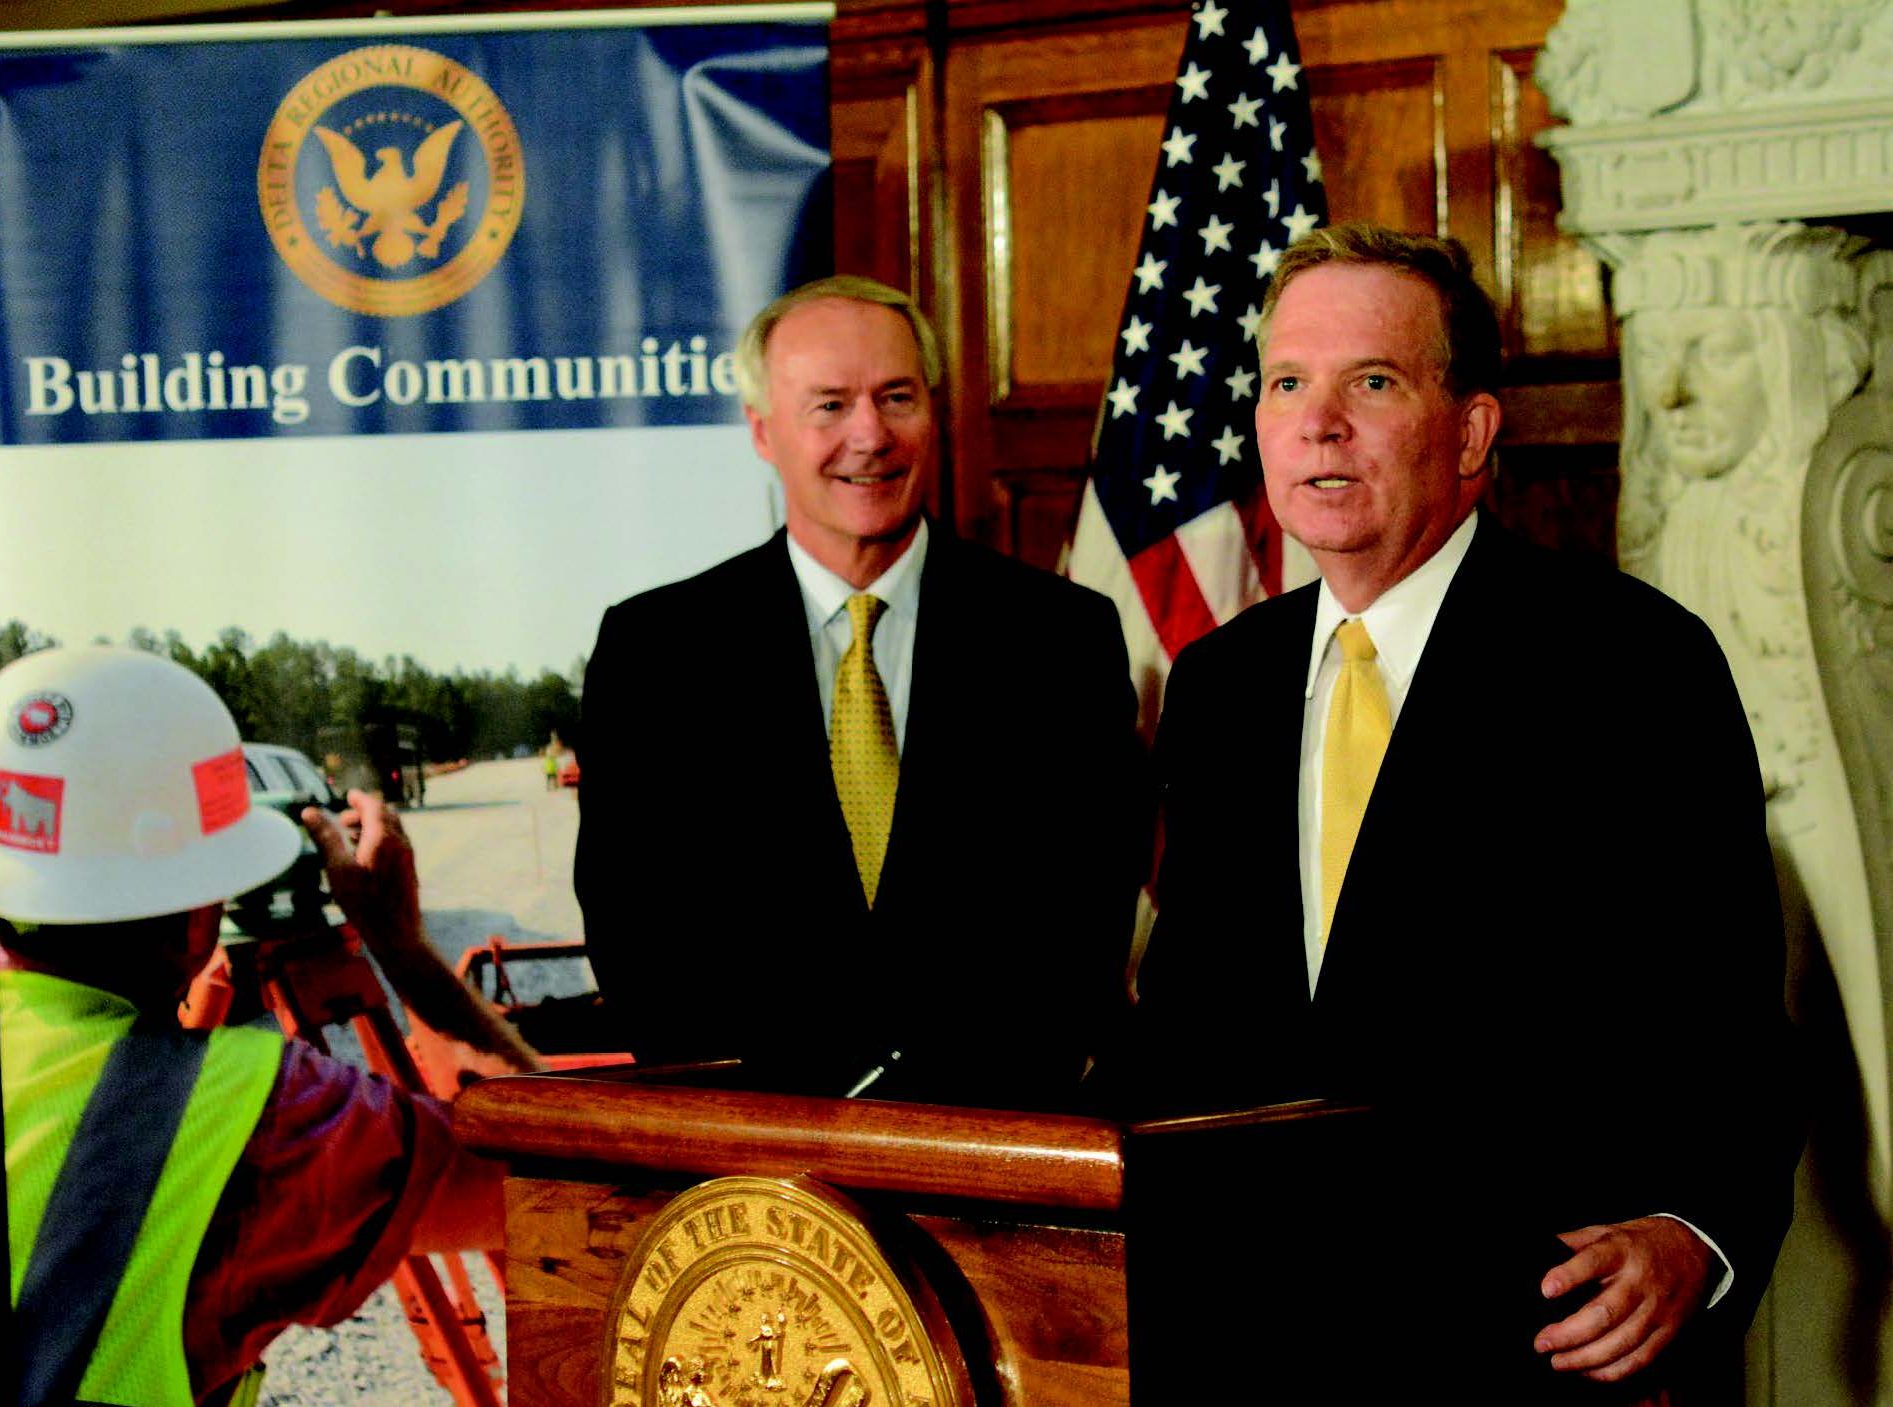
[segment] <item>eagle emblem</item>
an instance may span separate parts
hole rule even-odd
[[[257,175],[259,210],[270,241],[293,275],[324,300],[353,312],[382,318],[422,314],[452,303],[479,285],[504,255],[525,210],[526,169],[519,133],[498,94],[477,73],[446,55],[408,44],[374,44],[337,55],[296,83],[279,104],[260,147]]]
[[[464,124],[458,119],[430,132],[415,152],[411,174],[399,147],[383,146],[374,153],[374,173],[369,173],[369,159],[347,136],[319,125],[313,129],[326,149],[340,193],[332,186],[324,186],[317,195],[317,219],[332,247],[349,247],[358,257],[364,254],[364,242],[374,237],[368,252],[384,269],[399,269],[418,256],[432,260],[439,255],[443,236],[467,211],[469,185],[462,180],[439,199],[431,220],[423,218],[421,210],[434,201],[443,180],[452,145]]]

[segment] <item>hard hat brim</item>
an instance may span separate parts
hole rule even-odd
[[[255,808],[237,822],[192,844],[187,852],[150,858],[121,855],[85,858],[74,856],[53,857],[0,846],[0,913],[10,920],[45,924],[118,922],[192,910],[246,893],[284,872],[301,848],[302,829],[274,810]]]

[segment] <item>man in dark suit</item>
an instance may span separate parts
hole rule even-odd
[[[1289,1229],[1269,1248],[1320,1286],[1283,1299],[1334,1387],[1436,1384],[1471,1401],[1591,1400],[1600,1383],[1646,1397],[1684,1357],[1672,1343],[1738,1339],[1768,1278],[1787,1221],[1798,1136],[1785,1093],[1780,920],[1754,748],[1727,666],[1707,627],[1665,597],[1619,573],[1523,545],[1476,512],[1499,427],[1497,321],[1458,244],[1348,226],[1315,232],[1284,255],[1265,306],[1257,435],[1272,512],[1315,559],[1322,581],[1254,608],[1182,653],[1172,673],[1156,751],[1167,832],[1156,927],[1140,977],[1139,1046],[1147,1110],[1230,1108],[1309,1096],[1369,1104],[1377,1122],[1271,1214]],[[1144,1265],[1187,1276],[1189,1255],[1159,1231]],[[1224,1158],[1206,1145],[1191,1172]]]
[[[586,676],[576,885],[598,982],[632,1049],[645,1062],[740,1056],[751,1086],[1007,1107],[1068,1105],[1120,994],[1145,840],[1138,810],[1141,769],[1125,649],[1112,607],[1099,595],[951,537],[925,518],[939,361],[932,331],[904,294],[862,278],[832,278],[786,294],[752,322],[738,349],[738,373],[756,451],[781,474],[787,532],[692,579],[636,596],[607,611]]]

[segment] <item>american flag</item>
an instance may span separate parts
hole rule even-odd
[[[1282,540],[1262,497],[1253,426],[1259,377],[1254,342],[1264,290],[1282,250],[1327,216],[1320,163],[1314,149],[1307,88],[1286,0],[1203,0],[1192,13],[1120,330],[1087,486],[1066,568],[1069,576],[1114,598],[1123,619],[1144,729],[1153,730],[1170,661],[1183,646],[1283,584]]]

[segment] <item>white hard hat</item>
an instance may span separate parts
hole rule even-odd
[[[22,922],[59,924],[121,921],[191,910],[249,890],[279,874],[299,851],[300,833],[287,817],[252,807],[237,727],[210,686],[179,664],[147,652],[105,646],[37,651],[0,670],[0,916]]]

